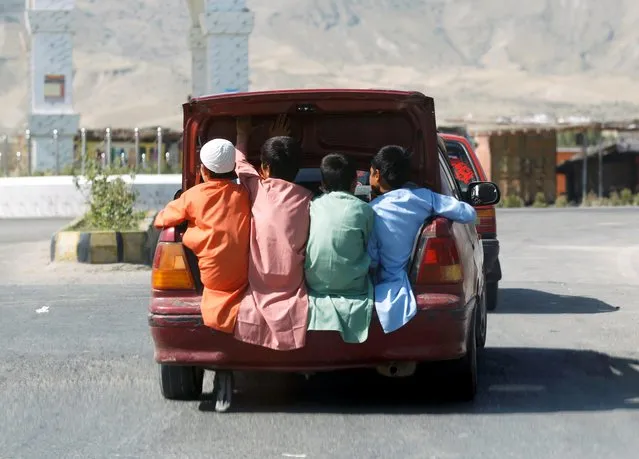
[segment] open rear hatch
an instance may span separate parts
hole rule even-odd
[[[440,191],[440,184],[434,103],[433,99],[416,92],[369,90],[297,90],[289,91],[226,94],[195,99],[184,105],[183,189],[187,189],[199,183],[199,149],[210,139],[223,138],[236,143],[236,117],[250,116],[254,127],[246,154],[255,167],[259,166],[260,147],[269,136],[269,127],[279,114],[286,114],[291,122],[291,135],[301,142],[304,153],[301,166],[306,169],[319,167],[322,157],[328,153],[341,152],[353,156],[359,170],[367,171],[373,156],[382,146],[394,144],[408,148],[413,154],[412,180],[416,183]],[[187,256],[194,278],[199,278],[195,257],[187,250]],[[175,231],[178,239],[180,231]]]
[[[384,145],[394,144],[409,148],[413,153],[413,180],[417,183],[439,189],[438,165],[435,114],[433,99],[416,92],[360,90],[305,90],[252,93],[228,94],[194,99],[184,106],[184,143],[183,186],[185,190],[199,182],[199,148],[210,139],[218,137],[227,139],[234,143],[236,139],[236,118],[240,116],[251,116],[254,128],[246,154],[251,162],[258,166],[260,147],[269,136],[269,125],[279,114],[287,114],[291,122],[292,135],[301,142],[304,153],[302,167],[317,167],[325,153],[342,152],[351,155],[357,162],[358,167],[368,170],[372,156]]]

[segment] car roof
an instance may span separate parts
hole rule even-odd
[[[467,138],[464,137],[459,135],[446,133],[440,133],[437,135],[440,135],[444,140],[451,141],[458,141],[464,143],[469,143]]]

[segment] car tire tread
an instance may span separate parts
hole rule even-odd
[[[159,375],[161,391],[164,398],[171,400],[197,400],[201,397],[202,393],[204,370],[196,367],[184,366],[178,366],[159,364]]]

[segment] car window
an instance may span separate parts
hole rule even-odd
[[[440,169],[442,190],[442,194],[455,197],[459,200],[461,197],[461,193],[449,168],[444,159],[440,155]]]
[[[474,181],[480,181],[479,176],[470,158],[469,153],[463,145],[463,144],[457,141],[446,141],[446,145],[449,162],[451,166],[456,180],[462,192],[466,191],[470,182]]]

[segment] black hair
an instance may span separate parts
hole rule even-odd
[[[346,155],[339,153],[325,155],[322,161],[320,167],[323,188],[325,192],[341,191],[350,192],[352,187],[353,182],[357,179],[357,171],[351,159]]]
[[[292,182],[294,181],[299,170],[299,165],[302,154],[301,146],[294,138],[286,136],[276,136],[268,139],[263,145],[261,149],[261,160],[262,164],[268,166],[270,171],[270,177],[285,180]]]
[[[371,162],[373,169],[380,170],[380,175],[391,189],[397,189],[401,187],[410,180],[411,162],[411,154],[407,150],[400,146],[393,145],[389,145],[380,149]]]

